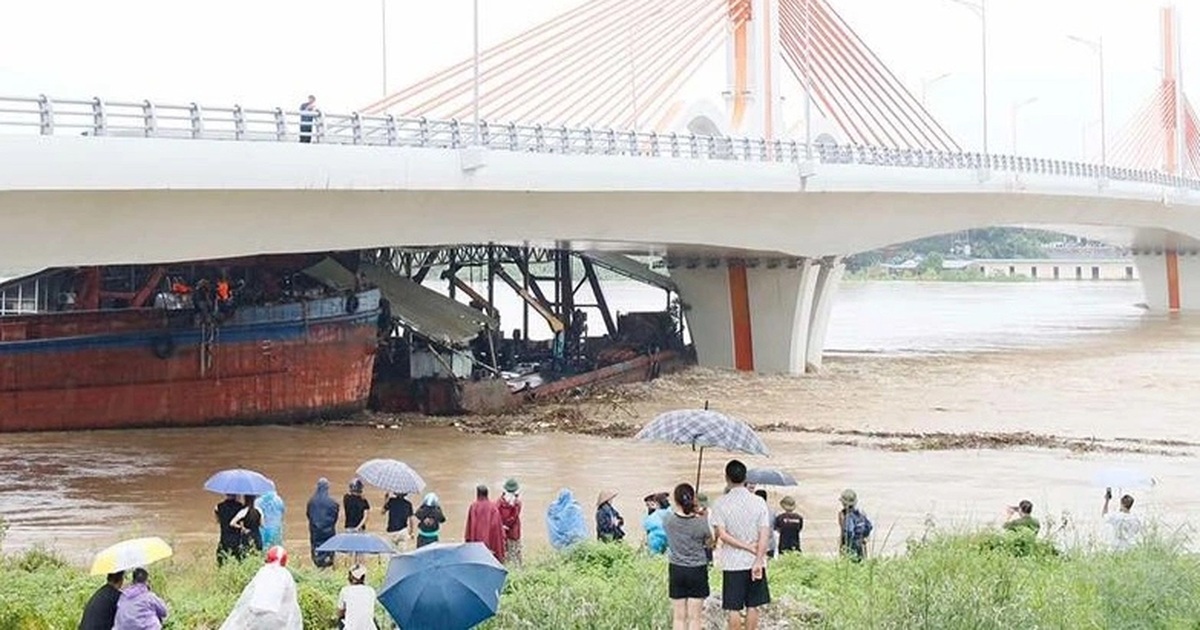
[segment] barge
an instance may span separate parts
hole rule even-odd
[[[221,261],[223,272],[203,263],[185,268],[49,269],[24,279],[41,285],[32,300],[8,306],[0,321],[0,432],[127,428],[300,421],[351,413],[365,408],[370,391],[379,331],[380,293],[377,289],[334,291],[322,286],[308,286],[286,267],[288,260],[259,257],[250,265]],[[206,291],[206,283],[181,279],[208,267],[212,279],[224,274],[238,279],[236,292],[224,285],[225,301]],[[272,269],[281,286],[257,273]]]

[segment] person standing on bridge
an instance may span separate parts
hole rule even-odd
[[[314,95],[309,95],[306,101],[299,106],[300,113],[300,143],[311,143],[312,139],[313,123],[315,116],[312,112],[316,112],[315,102],[316,100]]]

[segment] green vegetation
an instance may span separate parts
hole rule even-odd
[[[1000,227],[973,229],[969,231],[930,237],[858,254],[847,258],[847,270],[852,273],[864,270],[887,261],[905,260],[920,256],[930,257],[936,254],[943,259],[964,257],[969,244],[970,257],[983,259],[1034,258],[1045,258],[1047,245],[1069,238],[1062,234],[1042,230]]]
[[[1200,617],[1200,561],[1176,543],[1149,542],[1129,552],[1061,551],[1028,533],[986,532],[964,535],[933,535],[929,540],[910,543],[906,554],[858,563],[805,555],[789,556],[771,564],[772,615],[790,618],[792,627],[835,628],[940,628],[989,629],[1026,628],[1197,628]],[[503,596],[500,615],[486,626],[490,630],[514,628],[599,629],[648,629],[669,627],[665,559],[647,557],[627,546],[587,544],[566,555],[541,557],[512,573]],[[100,581],[45,551],[37,550],[0,559],[6,582],[0,593],[0,630],[73,628],[84,603]],[[153,585],[172,607],[169,628],[216,628],[258,566],[254,561],[216,569],[206,555],[164,563],[152,572]],[[321,572],[303,566],[296,571],[307,628],[326,628],[332,616],[336,594],[342,583],[341,572]],[[377,584],[382,566],[371,569]],[[720,584],[714,571],[712,585]]]

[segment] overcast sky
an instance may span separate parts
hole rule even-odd
[[[306,93],[316,94],[325,110],[354,110],[382,95],[380,0],[207,0],[201,3],[154,0],[10,0],[0,4],[0,93],[124,99],[295,107]],[[1022,109],[1018,125],[1020,153],[1079,159],[1085,148],[1098,153],[1098,125],[1087,125],[1099,119],[1097,69],[1093,54],[1066,36],[1104,37],[1106,43],[1110,145],[1159,82],[1158,0],[989,0],[991,142],[993,151],[1009,151],[1012,135],[1011,103],[1036,96],[1039,101]],[[978,149],[981,134],[979,22],[971,11],[948,0],[833,0],[833,4],[894,72],[919,94],[921,80],[952,73],[928,90],[928,107],[965,148]],[[390,85],[393,91],[471,53],[471,0],[387,0]],[[581,3],[577,0],[481,0],[482,41],[485,47]],[[687,89],[686,97],[718,100],[724,85],[724,61],[720,53]],[[1200,41],[1200,0],[1179,0],[1185,36],[1192,34]],[[1200,44],[1184,48],[1185,80],[1200,81]]]

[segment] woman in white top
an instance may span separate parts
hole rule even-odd
[[[378,630],[374,620],[376,593],[372,587],[365,584],[366,570],[363,566],[356,564],[350,570],[348,576],[349,584],[340,590],[337,606],[339,617],[342,621],[344,630]]]

